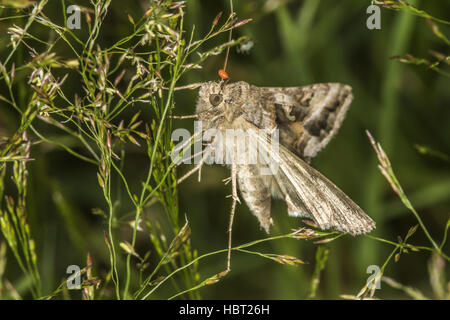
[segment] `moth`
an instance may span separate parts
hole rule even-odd
[[[321,229],[333,229],[353,235],[367,233],[375,228],[375,222],[354,202],[334,184],[318,171],[309,165],[310,160],[327,145],[342,124],[353,97],[351,87],[340,83],[328,83],[286,88],[258,87],[241,81],[233,83],[222,80],[203,83],[200,87],[196,110],[196,115],[201,122],[204,130],[214,128],[222,132],[232,129],[252,132],[253,129],[279,130],[279,145],[278,152],[269,153],[271,160],[278,163],[277,170],[270,174],[261,175],[259,164],[247,164],[231,163],[232,205],[229,229],[229,242],[228,271],[230,266],[231,230],[236,203],[239,199],[237,190],[259,222],[261,227],[268,233],[273,222],[271,215],[271,198],[281,198],[287,203],[288,215],[310,219]],[[208,157],[207,152],[198,165],[184,176],[183,179],[200,168]],[[258,142],[264,149],[269,150],[269,140],[258,136]],[[225,152],[236,153],[234,146],[229,143],[225,145]],[[215,148],[213,140],[209,146],[211,151]]]

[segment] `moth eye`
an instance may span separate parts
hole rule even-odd
[[[223,99],[222,95],[218,94],[212,94],[209,96],[209,100],[210,102],[213,106],[217,106],[221,103]]]

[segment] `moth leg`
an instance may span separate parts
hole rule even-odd
[[[203,153],[203,149],[202,151],[200,151],[190,156],[188,159],[191,160],[195,158]],[[176,163],[175,166],[176,167],[180,166],[180,165],[184,163],[180,161],[181,162]],[[164,158],[166,157],[162,158],[162,160],[166,159]]]
[[[237,169],[235,164],[232,164],[231,171],[232,193],[232,206],[231,206],[229,223],[228,232],[228,246],[227,263],[227,267],[226,271],[229,272],[231,269],[231,257],[232,235],[232,228],[235,211],[238,200],[237,189]]]
[[[202,166],[200,166],[198,170],[198,182],[201,182],[201,176],[202,170]]]
[[[197,83],[195,83],[183,86],[177,87],[174,88],[175,91],[189,89],[187,90],[192,90],[196,89],[202,85],[204,83],[199,82]]]
[[[183,86],[175,87],[174,89],[175,91],[188,89],[189,90],[193,90],[201,86],[202,84],[200,81],[199,83],[195,83]],[[163,87],[162,88],[162,89],[167,90],[168,90],[171,88]]]
[[[209,154],[210,156],[213,150],[214,152],[214,145],[213,147],[214,139],[212,142],[208,144],[206,148],[205,155],[202,159],[202,160],[200,161],[204,163],[209,156]],[[201,174],[202,166],[200,166],[198,170],[198,182],[202,181],[201,180]]]
[[[222,180],[226,186],[231,180],[231,176]]]
[[[170,118],[175,119],[189,119],[198,118],[198,115],[197,114],[193,114],[193,115],[176,116],[170,116]]]
[[[204,162],[200,162],[197,166],[192,169],[183,176],[177,180],[177,184],[180,184],[182,182],[197,171],[198,170],[199,170],[203,163]]]
[[[184,152],[189,149],[192,145],[192,141],[200,136],[201,136],[202,132],[197,132],[179,147],[177,147],[175,148],[180,150],[180,152]],[[178,166],[183,163],[182,158],[180,158],[175,164],[175,166]],[[190,159],[199,154],[197,152],[195,155],[190,157]],[[164,160],[166,159],[166,156],[165,156],[161,159]]]
[[[206,160],[209,156],[213,150],[212,148],[207,148],[205,151],[203,156],[199,163],[192,169],[180,178],[177,181],[178,184],[185,180],[186,179],[197,171],[200,170]]]

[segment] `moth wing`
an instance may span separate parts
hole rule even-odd
[[[258,166],[254,165],[237,165],[237,179],[240,192],[242,197],[245,201],[250,210],[260,223],[261,226],[268,234],[270,227],[273,223],[271,216],[271,197],[272,199],[271,188],[267,184],[263,176],[260,175]]]
[[[317,223],[321,228],[325,229],[332,228],[349,233],[354,235],[369,232],[375,228],[375,223],[366,213],[341,190],[324,176],[301,159],[297,157],[284,147],[280,145],[280,166],[275,178],[280,188],[298,210],[306,208],[307,212]]]
[[[277,183],[279,189],[278,191],[287,203],[290,215],[304,216],[309,217],[315,221],[321,229],[334,229],[355,235],[369,232],[375,228],[375,222],[354,202],[342,191],[335,185],[319,172],[313,168],[282,145],[278,144],[276,152],[273,149],[273,145],[265,138],[257,134],[257,139],[260,153],[262,151],[270,157],[271,163],[269,167]],[[253,126],[247,122],[247,127],[249,128]]]
[[[337,132],[340,127],[352,100],[353,100],[352,90],[350,86],[338,83],[325,83],[298,87],[282,88],[260,88],[262,96],[266,97],[266,103],[272,104],[276,117],[276,124],[280,131],[280,142],[300,157],[308,161],[312,158],[322,149],[326,146],[331,139]]]

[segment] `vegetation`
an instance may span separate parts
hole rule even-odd
[[[383,9],[381,30],[368,30],[365,24],[367,3],[347,0],[260,1],[256,0],[234,1],[234,14],[230,14],[230,1],[182,1],[156,0],[123,2],[107,0],[52,1],[7,0],[0,5],[0,133],[0,299],[218,299],[286,299],[355,298],[450,299],[448,240],[450,195],[449,146],[449,20],[439,15],[450,10],[444,1],[372,1]],[[195,177],[177,185],[177,178],[190,167],[175,167],[170,157],[173,128],[193,128],[192,120],[173,117],[194,113],[196,91],[175,89],[198,82],[218,79],[217,72],[223,66],[226,49],[231,47],[227,71],[232,80],[242,80],[261,86],[296,86],[320,82],[340,82],[352,85],[355,99],[342,129],[330,144],[312,164],[337,184],[377,222],[377,229],[369,235],[353,237],[335,232],[323,232],[286,215],[285,203],[275,201],[273,209],[275,228],[269,237],[261,230],[245,205],[238,206],[234,227],[231,273],[225,273],[228,213],[230,205],[227,167],[204,167],[200,184]],[[75,280],[67,267],[80,266],[80,290],[70,290],[67,285]],[[81,9],[80,29],[72,28],[74,3]],[[371,265],[379,268],[380,273],[367,273]]]

